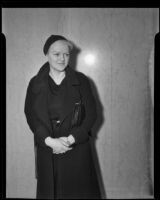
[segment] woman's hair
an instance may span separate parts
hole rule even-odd
[[[59,40],[66,42],[67,46],[68,45],[70,52],[73,48],[73,43],[67,39],[63,36],[59,35],[51,35],[46,41],[43,48],[43,51],[45,55],[47,54],[50,47],[53,43]]]
[[[70,51],[73,49],[73,43],[72,42],[68,40],[64,40],[64,43],[65,41],[68,46]]]

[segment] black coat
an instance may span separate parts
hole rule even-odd
[[[61,121],[63,122],[60,127],[59,137],[66,136],[72,134],[75,139],[75,144],[73,149],[63,154],[53,154],[52,149],[46,145],[44,141],[46,137],[51,136],[52,138],[52,129],[47,108],[47,100],[48,84],[47,79],[49,72],[49,65],[48,62],[42,66],[37,75],[32,78],[29,84],[27,91],[25,103],[25,114],[30,128],[34,134],[35,150],[36,163],[37,181],[37,198],[54,199],[54,183],[58,189],[59,193],[58,198],[66,199],[73,198],[100,198],[99,188],[94,166],[92,158],[89,140],[89,133],[96,119],[96,107],[94,98],[92,94],[88,79],[84,74],[75,71],[68,67],[67,68],[67,82],[68,92],[66,97],[64,100],[64,106],[61,112]],[[81,126],[74,128],[69,131],[68,127],[70,123],[72,110],[76,102],[80,100],[80,95],[82,96],[82,100],[85,107],[85,118]],[[53,161],[55,157],[57,160],[57,172],[58,176],[57,181],[55,184],[53,173],[54,168]]]

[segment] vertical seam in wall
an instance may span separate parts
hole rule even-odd
[[[110,83],[110,88],[111,86],[110,90],[111,106],[110,105],[111,111],[111,115],[110,124],[111,122],[110,127],[110,137],[112,136],[112,57],[113,49],[112,51],[113,45],[112,47],[113,43],[113,39],[112,28],[112,23],[113,13],[112,12],[114,11],[111,11],[111,64],[110,67],[111,67],[110,71],[111,69],[110,74],[111,72],[110,80],[111,78]],[[111,143],[112,141],[111,137],[110,139]],[[112,166],[113,161],[111,164]],[[112,151],[112,148],[111,149]]]
[[[149,73],[151,73],[152,74],[148,74],[150,78],[150,83],[149,87],[150,95],[150,102],[151,100],[150,110],[151,114],[150,119],[151,126],[150,127],[151,140],[150,141],[150,157],[151,155],[150,162],[150,175],[152,191],[152,196],[154,192],[154,161],[154,151],[153,144],[154,138],[154,65],[155,61],[154,60],[154,48],[155,42],[154,44],[155,38],[154,36],[153,44],[150,57],[152,63],[150,67],[152,67],[153,69],[153,70],[150,71],[148,68]],[[154,9],[152,13],[153,25],[153,29],[151,30],[155,30],[152,32],[156,33],[158,25],[157,20],[155,20],[155,16],[157,13],[155,15]],[[153,75],[152,73],[153,71]]]

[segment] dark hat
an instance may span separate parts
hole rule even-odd
[[[60,35],[51,35],[46,41],[44,45],[43,50],[44,54],[46,55],[50,46],[55,42],[59,40],[63,40],[68,41],[66,38]]]

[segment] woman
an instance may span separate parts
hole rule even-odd
[[[58,35],[51,35],[47,40],[44,46],[43,50],[48,60],[40,69],[36,76],[33,77],[30,81],[27,91],[25,103],[25,114],[30,128],[34,134],[36,165],[37,189],[37,198],[52,199],[70,199],[74,198],[91,199],[97,198],[100,199],[100,192],[91,154],[89,139],[89,133],[96,119],[96,107],[94,98],[92,94],[88,79],[84,74],[75,71],[68,66],[71,51],[73,46],[65,37]]]

